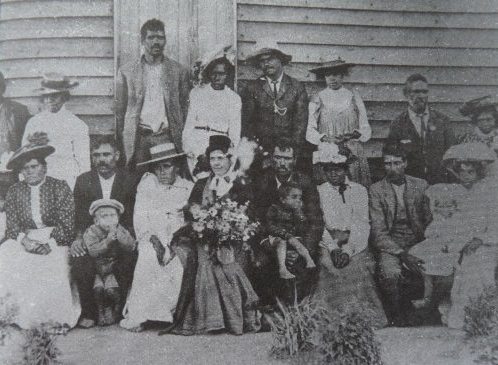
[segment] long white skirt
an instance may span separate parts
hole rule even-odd
[[[178,299],[181,287],[183,272],[183,268],[177,255],[165,266],[160,266],[157,260],[156,253],[149,241],[140,242],[137,263],[135,269],[133,283],[127,299],[123,312],[124,319],[120,323],[121,327],[128,329],[138,326],[147,321],[153,321],[172,322]]]
[[[62,325],[67,325],[72,328],[76,325],[81,309],[77,298],[73,299],[70,283],[68,257],[68,247],[58,246],[53,239],[47,240],[52,250],[49,255],[39,255],[26,252],[20,242],[9,239],[0,246],[0,297],[11,295],[10,301],[18,306],[18,312],[15,323],[25,329],[45,323],[52,323]]]

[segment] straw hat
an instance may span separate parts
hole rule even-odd
[[[284,65],[292,61],[292,56],[282,51],[276,40],[269,38],[265,38],[257,41],[251,53],[246,57],[246,61],[253,64],[257,64],[260,56],[264,55],[273,54],[280,58],[280,59]]]
[[[148,164],[155,163],[161,161],[185,156],[187,154],[183,153],[177,153],[176,149],[173,143],[168,142],[155,146],[151,147],[149,151],[150,151],[151,159],[137,164],[137,166],[140,166]]]
[[[346,69],[355,65],[355,64],[347,62],[338,57],[337,59],[323,63],[317,67],[310,69],[310,72],[317,74],[326,74],[333,70],[344,69]]]
[[[43,78],[41,82],[41,88],[35,89],[35,92],[41,95],[47,95],[59,93],[66,92],[70,90],[79,85],[79,83],[75,81],[71,82],[69,78],[59,73],[53,72],[43,74]]]
[[[217,61],[223,60],[228,64],[229,64],[233,67],[235,63],[235,52],[231,45],[226,45],[222,46],[217,46],[214,51],[211,51],[205,54],[202,58],[200,67],[202,71],[201,70],[202,77],[206,78],[213,64]]]
[[[468,142],[452,146],[447,150],[443,157],[442,162],[445,167],[449,167],[453,163],[456,161],[466,161],[481,162],[490,163],[496,160],[496,155],[493,150],[492,150],[483,143],[477,142]]]
[[[54,152],[55,148],[49,145],[48,144],[49,140],[45,132],[36,132],[33,134],[28,136],[28,144],[16,150],[8,162],[6,167],[10,170],[17,170],[22,167],[22,164],[34,158],[45,158]]]
[[[351,150],[342,144],[338,145],[334,143],[323,143],[318,146],[318,150],[313,153],[313,164],[333,164],[338,165],[349,164],[355,161],[356,157],[352,154]]]
[[[473,99],[466,102],[460,107],[459,111],[463,116],[467,116],[474,115],[486,110],[492,110],[496,111],[498,103],[498,96],[487,95],[485,96]]]

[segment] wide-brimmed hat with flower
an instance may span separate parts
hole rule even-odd
[[[480,113],[484,111],[491,111],[496,112],[498,104],[498,95],[492,96],[494,95],[487,95],[479,98],[472,99],[464,103],[459,109],[460,113],[464,116],[471,116]]]
[[[258,65],[259,57],[263,55],[273,54],[277,56],[281,60],[283,65],[290,63],[292,59],[292,56],[283,52],[275,39],[269,38],[264,38],[257,41],[253,48],[252,52],[246,57],[246,61],[254,65]]]
[[[75,87],[79,85],[79,83],[75,81],[71,81],[68,77],[56,72],[51,72],[43,75],[41,82],[41,88],[33,90],[40,95],[47,95],[60,93],[67,92]]]
[[[215,64],[222,61],[228,64],[232,67],[234,67],[236,54],[234,50],[231,45],[225,45],[221,46],[217,46],[213,51],[208,52],[202,57],[200,61],[201,75],[206,79],[210,71]]]
[[[449,169],[453,169],[455,163],[464,161],[467,162],[490,163],[496,160],[496,153],[485,144],[478,142],[468,142],[452,146],[447,150],[443,156],[442,162],[443,166]]]
[[[342,144],[338,145],[334,143],[323,143],[318,146],[318,150],[313,153],[313,164],[331,165],[346,165],[351,163],[355,161],[356,157],[352,154],[351,150]]]
[[[345,70],[345,71],[349,68],[355,65],[355,64],[347,62],[338,57],[338,58],[331,61],[326,62],[314,68],[310,69],[310,72],[314,73],[318,75],[321,75],[330,73],[335,70]]]
[[[49,145],[48,144],[49,140],[45,132],[36,132],[28,136],[28,143],[17,150],[14,153],[10,159],[7,164],[7,169],[12,170],[19,170],[23,164],[29,161],[34,158],[45,158],[54,152],[55,148]]]
[[[149,151],[150,151],[151,159],[137,164],[137,166],[141,166],[166,160],[170,159],[174,159],[186,156],[185,152],[178,153],[173,143],[168,142],[151,147]]]

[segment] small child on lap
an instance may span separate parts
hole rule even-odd
[[[135,241],[131,235],[124,227],[119,224],[119,217],[124,211],[123,205],[119,202],[113,199],[100,199],[93,202],[90,207],[90,215],[94,217],[94,224],[87,229],[83,236],[83,241],[90,255],[94,259],[96,270],[96,275],[94,283],[94,294],[97,307],[98,317],[97,323],[99,326],[110,325],[116,322],[118,319],[120,308],[120,290],[119,285],[113,272],[116,262],[116,258],[120,250],[131,251],[135,249],[136,245]]]
[[[268,233],[271,237],[272,247],[275,247],[278,263],[280,277],[284,279],[291,279],[295,277],[287,268],[285,264],[286,258],[287,244],[295,249],[300,256],[304,258],[307,268],[314,268],[316,266],[308,250],[302,243],[302,238],[306,234],[308,223],[303,211],[302,191],[298,184],[289,183],[281,185],[278,191],[279,195],[279,202],[271,206],[268,210],[266,217]]]

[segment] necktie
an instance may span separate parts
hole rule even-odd
[[[276,101],[278,93],[277,86],[278,81],[274,80],[275,81],[272,81],[273,86],[273,90],[274,98]]]

